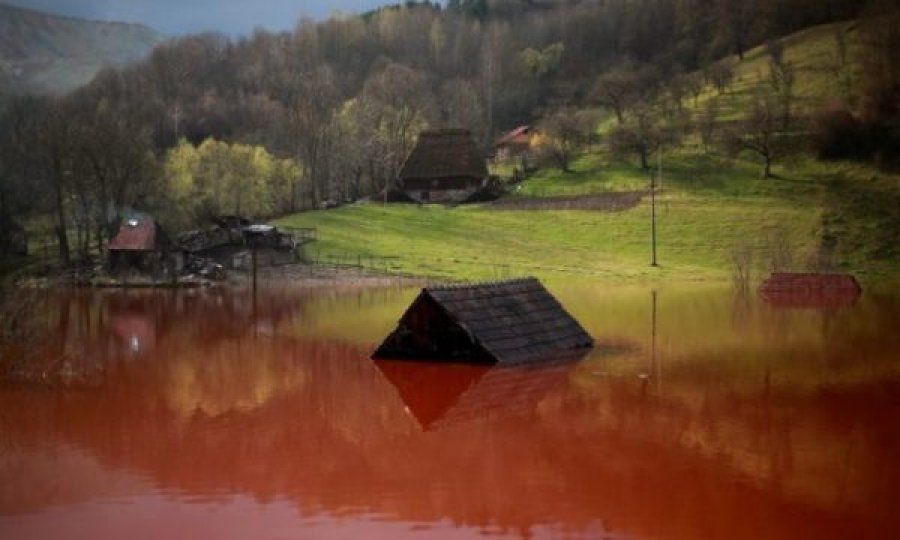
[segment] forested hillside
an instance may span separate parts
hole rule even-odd
[[[898,125],[897,11],[892,2],[836,0],[628,0],[549,2],[464,0],[438,5],[411,2],[358,16],[335,16],[321,23],[302,19],[291,33],[258,32],[236,41],[212,34],[190,36],[158,46],[146,61],[126,69],[102,71],[90,85],[57,102],[27,97],[12,102],[5,111],[3,212],[13,216],[52,215],[61,245],[67,242],[66,229],[77,228],[82,251],[111,232],[122,207],[140,207],[182,227],[218,212],[237,212],[258,217],[275,216],[378,193],[393,182],[418,133],[425,128],[464,127],[475,133],[487,156],[497,134],[521,124],[536,124],[544,135],[542,148],[535,149],[543,166],[565,169],[589,148],[647,166],[661,148],[756,156],[770,173],[785,156],[805,154],[888,163],[896,156]],[[810,75],[781,38],[792,32],[835,21],[847,22],[822,38],[824,59],[834,75]],[[38,183],[49,196],[38,201],[21,195]]]
[[[104,67],[120,67],[144,59],[154,47],[164,41],[165,37],[147,27],[135,24],[89,21],[52,15],[0,3],[0,96],[24,92],[65,94],[88,82]]]

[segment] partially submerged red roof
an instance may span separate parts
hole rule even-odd
[[[861,294],[862,290],[858,282],[851,274],[785,273],[773,273],[760,287],[759,291],[761,296],[771,304],[780,307],[812,307],[825,308],[846,306],[854,304]]]
[[[147,218],[135,218],[125,220],[120,227],[118,234],[110,241],[107,247],[110,250],[135,251],[152,251],[157,249],[157,224],[153,219]]]

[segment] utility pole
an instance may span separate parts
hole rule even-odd
[[[656,188],[656,178],[651,170],[650,177],[651,211],[651,243],[652,253],[651,266],[658,267],[657,258],[657,242],[656,219],[656,198],[655,194]]]

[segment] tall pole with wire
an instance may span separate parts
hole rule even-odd
[[[650,179],[651,211],[651,249],[652,253],[651,266],[658,267],[657,258],[657,241],[656,218],[656,179],[654,174],[651,170]]]

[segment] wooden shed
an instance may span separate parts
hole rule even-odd
[[[469,362],[488,364],[516,364],[540,360],[560,359],[580,354],[593,346],[593,339],[535,277],[502,282],[425,288],[403,315],[397,327],[374,353],[373,358],[380,359],[396,358]]]
[[[400,189],[411,199],[418,202],[458,203],[464,201],[486,185],[489,175],[485,159],[479,150],[470,132],[462,129],[445,129],[434,131],[426,131],[421,133],[416,145],[402,166],[400,173]]]
[[[183,252],[177,245],[173,243],[158,222],[151,217],[143,216],[130,218],[123,221],[117,234],[108,244],[109,263],[111,270],[133,269],[149,271],[156,271],[165,267],[177,272],[183,267]]]

